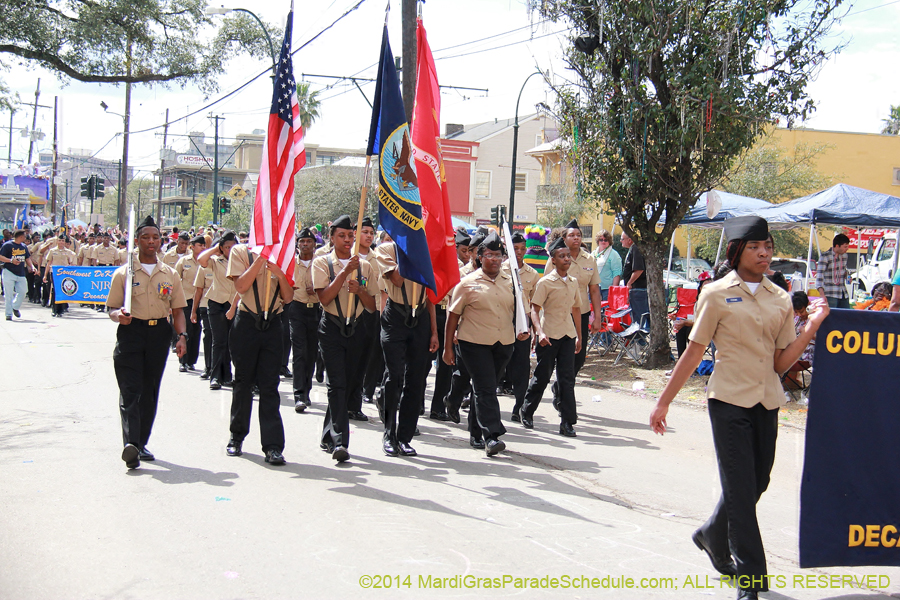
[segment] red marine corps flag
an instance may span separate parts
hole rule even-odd
[[[448,191],[440,145],[440,91],[434,60],[427,41],[426,33],[420,16],[417,22],[417,73],[416,94],[412,120],[412,141],[426,238],[433,268],[435,284],[435,293],[428,289],[428,298],[436,305],[460,280],[450,209]]]
[[[291,52],[293,5],[287,19],[284,40],[276,70],[276,74],[266,137],[254,205],[249,244],[251,249],[280,267],[293,285],[296,225],[294,203],[294,176],[305,163],[305,152],[302,127],[300,122],[296,84],[293,74]]]

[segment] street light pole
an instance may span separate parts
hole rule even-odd
[[[276,74],[277,66],[277,55],[275,54],[273,42],[262,20],[254,13],[249,10],[241,8],[235,8],[231,9],[223,7],[218,8],[210,7],[205,10],[205,15],[224,15],[230,12],[242,12],[246,13],[255,19],[260,26],[268,42],[273,65],[273,78]]]
[[[518,117],[519,104],[526,85],[530,78],[536,75],[544,75],[539,70],[529,75],[524,82],[519,94],[517,100],[513,130],[513,139],[510,194],[509,205],[509,213],[507,219],[513,225],[515,221],[515,215],[514,211],[515,199],[516,168],[517,158],[517,143],[519,126]]]

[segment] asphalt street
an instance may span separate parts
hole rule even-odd
[[[149,446],[158,459],[129,472],[120,458],[122,442],[112,359],[116,326],[104,315],[78,307],[60,320],[26,302],[22,319],[0,325],[0,599],[463,598],[734,598],[735,593],[690,540],[691,532],[706,519],[718,496],[719,486],[708,418],[703,407],[674,404],[669,415],[670,433],[659,438],[647,426],[653,399],[589,387],[576,389],[580,418],[574,440],[557,435],[558,421],[546,394],[531,432],[507,420],[507,452],[492,459],[469,447],[465,426],[420,419],[415,458],[388,458],[380,451],[381,425],[373,405],[364,405],[370,422],[352,424],[349,462],[339,466],[317,447],[326,402],[324,385],[317,384],[310,411],[294,413],[290,381],[280,383],[288,465],[274,468],[263,462],[255,411],[243,458],[226,457],[230,390],[211,392],[198,373],[180,374],[173,354],[163,379],[159,412]],[[851,599],[900,597],[900,568],[800,569],[798,565],[799,494],[804,442],[803,431],[787,424],[781,427],[772,484],[757,507],[773,582],[768,599]],[[875,588],[867,589],[846,582],[868,575]],[[513,399],[500,397],[506,419]]]

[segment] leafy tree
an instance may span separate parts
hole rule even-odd
[[[884,126],[881,132],[883,134],[896,135],[900,135],[900,105],[896,106],[891,105],[889,118],[883,120]]]
[[[298,222],[307,225],[318,223],[325,223],[347,213],[355,221],[358,215],[361,187],[363,183],[363,169],[356,167],[323,166],[302,169],[297,176],[295,186],[295,205]],[[373,197],[370,193],[366,212],[374,219],[377,212],[377,205],[372,201]]]
[[[570,162],[580,165],[584,196],[608,203],[620,216],[623,229],[633,237],[646,259],[652,320],[650,367],[669,361],[662,273],[672,233],[702,192],[715,187],[729,171],[735,158],[751,147],[769,125],[779,118],[789,125],[808,116],[815,106],[804,90],[819,65],[837,50],[822,47],[836,19],[835,11],[842,0],[785,0],[775,3],[762,0],[635,0],[626,3],[594,0],[561,0],[538,5],[542,17],[571,25],[573,33],[564,58],[574,74],[574,81],[556,89],[563,136],[579,127],[579,145],[569,144]],[[656,226],[665,216],[665,226]]]
[[[588,207],[588,203],[574,193],[568,186],[562,185],[545,186],[546,191],[540,190],[537,200],[538,210],[537,221],[552,229],[564,226],[575,216],[581,216]]]
[[[321,103],[318,97],[319,91],[310,91],[310,82],[298,82],[297,89],[299,114],[304,134],[305,135],[314,122],[321,116],[319,111]]]
[[[217,220],[221,227],[232,230],[236,232],[249,230],[254,197],[247,195],[243,200],[232,200],[230,212],[223,215],[219,214]],[[198,196],[197,203],[193,212],[193,222],[195,227],[206,226],[208,222],[213,221],[213,204],[212,193],[202,196]],[[192,213],[189,206],[187,214],[181,216],[178,225],[180,229],[190,229],[192,222]]]
[[[235,13],[216,22],[204,14],[207,4],[206,0],[18,0],[5,3],[0,11],[0,55],[36,62],[69,78],[84,82],[105,83],[195,83],[206,93],[214,92],[230,58],[243,51],[270,62],[269,48],[265,37],[250,15]],[[275,27],[266,25],[272,36],[284,35]]]

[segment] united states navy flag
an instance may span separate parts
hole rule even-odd
[[[378,197],[379,205],[379,223],[397,244],[397,258],[399,273],[404,278],[421,284],[435,292],[434,274],[425,234],[423,214],[409,129],[406,119],[386,24],[384,28],[367,155],[378,155],[379,175]]]
[[[805,457],[801,490],[800,531],[800,566],[804,568],[834,566],[900,566],[900,405],[900,317],[896,313],[833,309],[817,333],[813,378],[806,432]]]

